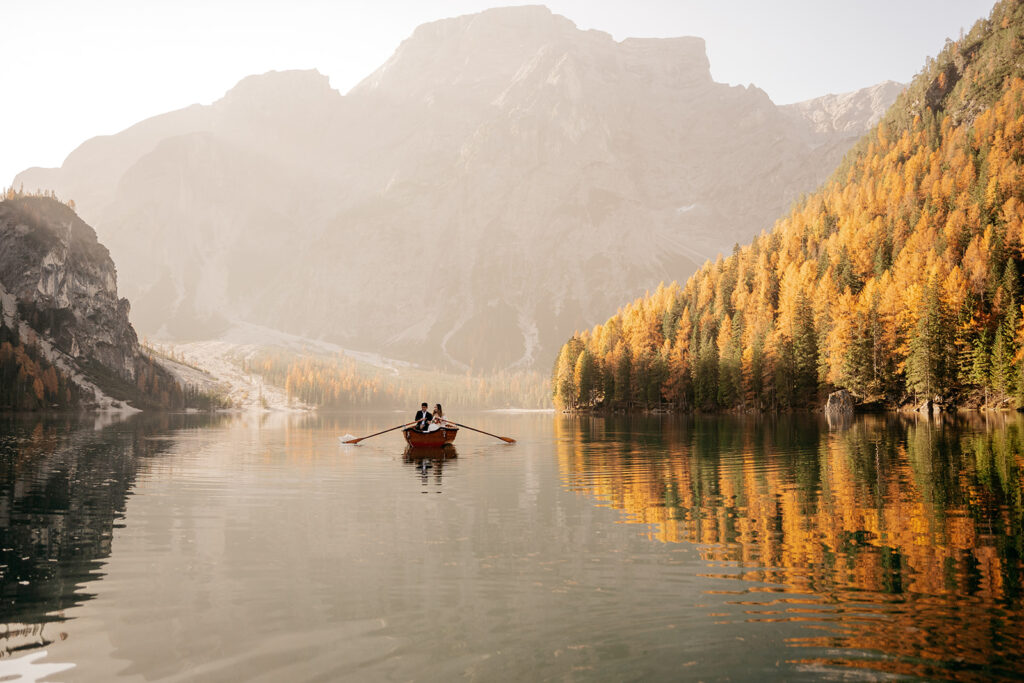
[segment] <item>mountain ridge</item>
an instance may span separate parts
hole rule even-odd
[[[613,311],[616,291],[642,292],[764,228],[790,201],[822,182],[854,138],[847,132],[815,133],[758,89],[713,83],[702,38],[622,40],[597,31],[579,31],[569,20],[537,7],[502,9],[435,22],[416,30],[380,69],[342,96],[316,70],[247,77],[214,104],[172,112],[76,150],[60,169],[26,171],[16,181],[71,197],[111,248],[141,329],[154,336],[201,339],[237,320],[455,368],[544,365],[565,334]],[[652,261],[640,244],[660,244],[664,253]]]

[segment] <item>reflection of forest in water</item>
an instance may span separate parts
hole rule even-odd
[[[146,459],[159,455],[172,441],[147,437],[154,432],[210,424],[210,417],[178,415],[139,416],[100,428],[92,418],[70,415],[22,416],[0,416],[0,656],[46,644],[59,635],[46,629],[46,624],[64,620],[64,611],[94,596],[80,590],[84,582],[97,578],[104,561],[110,554],[112,536],[138,471]]]
[[[831,431],[810,418],[673,420],[557,418],[556,435],[563,483],[628,513],[628,521],[649,525],[651,537],[666,542],[695,542],[713,575],[750,581],[735,594],[751,621],[808,621],[815,630],[791,644],[841,650],[843,654],[804,661],[807,666],[863,667],[897,674],[965,678],[1021,675],[1018,653],[1024,650],[1024,610],[1022,604],[1024,421],[1017,417],[962,417],[940,422],[890,417],[861,417],[845,430]]]

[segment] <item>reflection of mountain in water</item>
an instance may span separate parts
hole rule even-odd
[[[159,455],[171,442],[147,439],[148,434],[205,418],[162,415],[138,417],[97,431],[77,417],[61,416],[38,418],[0,417],[0,488],[0,621],[8,625],[0,639],[0,656],[13,650],[47,644],[41,624],[64,620],[63,611],[93,597],[80,590],[83,583],[95,579],[111,549],[111,539],[143,459]]]
[[[757,421],[723,420],[656,425],[601,419],[567,419],[555,421],[563,483],[628,513],[630,522],[651,525],[650,537],[666,542],[696,542],[715,575],[752,582],[736,593],[739,604],[748,605],[749,620],[826,622],[837,627],[790,641],[795,645],[839,650],[832,660],[806,660],[807,667],[833,666],[878,669],[899,675],[948,677],[954,671],[968,678],[1012,676],[1019,666],[1011,658],[1024,647],[1024,568],[1024,465],[1022,424],[1014,419],[986,431],[978,425],[877,420],[858,421],[846,432],[826,433],[795,420]]]

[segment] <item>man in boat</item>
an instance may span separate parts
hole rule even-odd
[[[416,427],[417,430],[425,432],[430,424],[433,417],[428,410],[428,404],[424,401],[421,405],[421,409],[417,412],[414,419],[417,422]]]

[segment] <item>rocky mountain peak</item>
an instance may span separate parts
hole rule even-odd
[[[630,38],[618,43],[607,33],[595,30],[581,31],[572,21],[540,5],[489,9],[483,12],[424,24],[402,43],[389,60],[354,89],[353,93],[379,92],[416,99],[427,92],[446,87],[471,88],[487,83],[503,83],[530,69],[542,55],[575,55],[599,67],[613,64],[636,75],[670,85],[682,86],[711,82],[710,67],[703,39],[694,37],[660,39]]]
[[[481,13],[436,21],[419,26],[410,37],[401,43],[390,59],[352,90],[352,94],[370,92],[416,98],[439,87],[472,87],[480,83],[506,80],[515,74],[523,64],[545,44],[569,38],[577,29],[571,21],[552,13],[545,7],[529,6],[492,9]]]
[[[880,120],[889,107],[907,85],[889,80],[860,90],[838,94],[829,94],[809,100],[780,107],[783,112],[790,116],[809,123],[814,133],[828,135],[836,133],[859,137]]]
[[[653,80],[677,87],[686,87],[711,83],[710,61],[707,56],[706,44],[703,38],[687,36],[670,38],[628,38],[621,42],[620,46],[625,68],[635,74],[647,76]]]
[[[293,127],[295,122],[331,109],[342,101],[340,93],[330,87],[329,78],[315,70],[300,70],[273,71],[244,78],[211,107],[215,115],[226,128],[260,122],[266,124]]]
[[[315,69],[301,70],[269,71],[263,74],[248,76],[242,79],[224,95],[220,102],[234,106],[245,106],[255,103],[263,103],[284,100],[301,103],[306,102],[313,102],[331,97],[337,97],[339,93],[330,86],[329,78]]]

